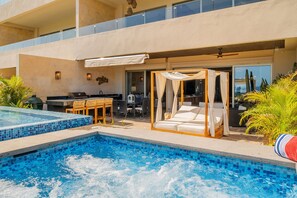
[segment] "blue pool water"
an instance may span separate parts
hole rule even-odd
[[[54,120],[58,119],[60,118],[56,116],[42,115],[35,114],[33,113],[19,112],[7,110],[1,110],[0,108],[0,128],[2,127],[15,126],[25,124],[40,122]]]
[[[6,158],[0,160],[0,197],[86,197],[297,197],[297,176],[294,170],[292,169],[236,159],[155,145],[97,135],[52,147],[25,155]]]
[[[0,106],[0,141],[8,140],[22,137],[40,134],[50,132],[66,129],[83,126],[87,125],[92,124],[92,116],[87,116],[79,115],[45,111],[29,109],[25,109],[9,107]]]

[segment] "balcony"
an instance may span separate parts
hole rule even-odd
[[[67,39],[74,38],[76,35],[76,30],[74,29],[70,29],[72,30],[69,30],[52,34],[45,36],[40,37],[15,43],[3,46],[0,47],[0,52],[3,52],[23,48],[40,45],[40,44],[44,44]]]
[[[96,24],[79,28],[79,37],[94,34],[126,28],[165,20],[206,12],[242,5],[252,3],[264,1],[265,0],[195,0],[190,2],[175,4],[168,7],[163,7],[151,10],[146,11],[130,16],[117,19]],[[73,29],[65,31],[24,41],[19,42],[3,46],[0,46],[0,52],[4,52],[17,49],[34,46],[57,41],[64,40],[75,37],[77,32]],[[0,0],[0,2],[6,2],[10,0]]]

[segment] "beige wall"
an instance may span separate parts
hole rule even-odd
[[[3,22],[8,19],[32,10],[45,5],[49,3],[56,1],[54,0],[34,0],[29,2],[31,3],[28,3],[28,0],[12,0],[12,1],[7,3],[0,6],[0,23]]]
[[[0,46],[9,44],[25,40],[30,39],[34,37],[34,30],[30,30],[21,28],[19,27],[15,27],[4,25],[0,25]]]
[[[41,35],[50,33],[58,31],[61,31],[65,29],[71,28],[75,28],[76,23],[75,22],[75,13],[72,14],[74,15],[69,15],[71,16],[61,18],[59,21],[52,21],[52,23],[48,23],[43,26],[38,28],[38,34]]]
[[[136,9],[133,9],[133,12],[136,13],[146,10],[152,9],[160,7],[167,6],[169,7],[176,3],[180,2],[184,2],[186,0],[161,0],[163,1],[157,0],[143,0],[141,1],[137,1],[137,5]],[[128,7],[129,7],[127,3],[123,4],[122,4],[116,7],[116,18],[119,18],[124,17],[127,12]]]
[[[218,46],[265,41],[297,37],[297,18],[294,13],[297,8],[297,1],[293,0],[280,1],[276,0],[269,0],[269,1],[210,12],[152,23],[99,34],[91,35],[79,38],[78,48],[80,50],[76,57],[79,59],[130,54],[135,54],[145,52],[155,52],[170,51]],[[280,10],[286,10],[286,12],[280,12]],[[103,46],[109,47],[98,47],[98,45]]]
[[[115,18],[115,9],[110,6],[107,5],[96,0],[80,0],[79,9],[79,25],[80,27],[94,24],[102,22],[111,20]]]
[[[88,69],[84,68],[82,64],[76,61],[65,60],[23,55],[20,55],[20,59],[19,74],[23,79],[26,86],[31,87],[36,94],[44,100],[45,100],[47,96],[59,96],[68,95],[69,92],[85,91],[88,94],[98,94],[101,89],[105,93],[122,93],[122,87],[121,70],[117,70],[117,72],[115,72],[114,68],[92,69]],[[102,75],[108,78],[110,82],[99,85],[95,78]],[[61,80],[55,80],[55,71],[61,71]],[[86,73],[92,73],[93,79],[89,82],[86,78]]]
[[[296,59],[296,51],[294,50],[276,50],[274,54],[273,72],[273,78],[274,78],[279,74],[286,74],[293,69],[293,66]]]
[[[16,68],[8,68],[4,69],[0,69],[0,77],[8,78],[12,78],[11,77],[16,75]]]

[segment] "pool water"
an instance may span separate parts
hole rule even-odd
[[[144,143],[97,135],[52,147],[29,154],[0,159],[0,197],[130,197],[297,197],[297,177],[295,170],[287,168],[219,156]]]
[[[12,107],[0,106],[0,141],[4,141],[19,138],[35,135],[56,131],[72,128],[93,124],[93,120],[92,116],[81,115],[75,114],[69,114],[57,112],[46,111],[30,109],[16,108]]]
[[[40,115],[32,113],[19,112],[7,110],[0,110],[0,128],[2,127],[15,126],[24,124],[40,122],[54,120],[59,119],[59,117],[46,115]]]

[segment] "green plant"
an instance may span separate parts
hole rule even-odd
[[[261,92],[266,91],[266,89],[267,89],[269,85],[267,81],[267,80],[262,78],[262,79],[260,87],[260,91],[263,91]]]
[[[248,133],[252,130],[256,130],[257,133],[262,134],[267,138],[267,143],[271,145],[276,139],[280,134],[285,133],[297,135],[297,82],[295,79],[297,72],[284,78],[279,79],[276,83],[268,87],[265,91],[259,92],[250,92],[245,95],[245,100],[251,102],[255,102],[255,105],[243,113],[241,118],[240,123],[242,123],[247,120],[247,127],[246,132]]]
[[[31,89],[27,87],[25,87],[23,82],[21,78],[16,76],[14,76],[9,79],[7,79],[0,77],[0,105],[5,106],[10,106],[22,108],[29,108],[32,106],[24,103],[29,97],[32,93]]]

